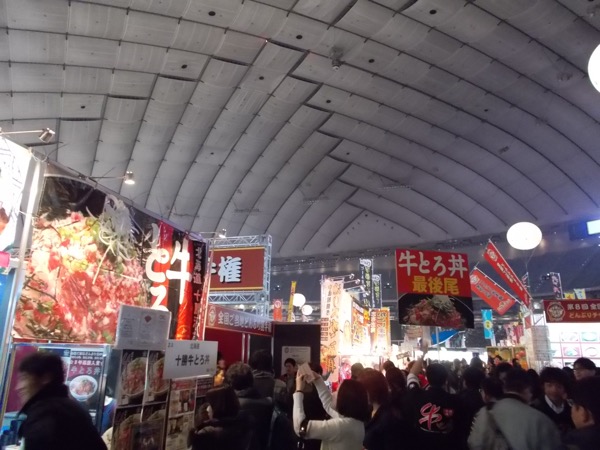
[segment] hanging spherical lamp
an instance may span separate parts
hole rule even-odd
[[[307,316],[313,313],[313,308],[311,305],[305,304],[302,308],[301,310],[303,315]]]
[[[596,90],[600,91],[600,45],[596,47],[596,48],[591,55],[588,64],[588,75],[593,86]]]
[[[299,293],[295,293],[293,296],[293,300],[292,302],[294,307],[300,307],[300,308],[306,303],[306,299],[304,295]]]
[[[520,250],[530,250],[536,248],[540,243],[542,239],[542,232],[538,226],[529,222],[519,222],[510,227],[506,235],[508,243],[514,248]]]

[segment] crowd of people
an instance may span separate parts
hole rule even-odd
[[[351,378],[342,382],[334,394],[324,379],[320,364],[310,364],[311,371],[299,370],[294,360],[285,360],[286,372],[280,380],[273,376],[271,355],[264,350],[252,355],[250,365],[235,363],[225,371],[223,384],[208,393],[208,414],[200,419],[189,440],[193,450],[206,450],[232,448],[248,450],[290,450],[298,448],[313,450],[398,450],[407,449],[430,450],[600,450],[600,378],[592,361],[585,358],[578,359],[572,369],[544,368],[539,375],[533,370],[524,370],[518,361],[507,362],[497,359],[486,364],[476,356],[468,365],[465,360],[452,363],[428,362],[423,358],[410,362],[406,370],[398,369],[390,360],[384,364],[381,371],[354,364]]]
[[[208,392],[196,418],[197,422],[188,437],[191,450],[288,450],[297,449],[318,450],[411,450],[600,450],[600,377],[593,362],[585,358],[576,359],[573,369],[546,367],[538,374],[533,370],[523,370],[516,360],[511,363],[498,360],[486,366],[477,356],[469,363],[456,360],[453,364],[428,362],[423,358],[412,361],[404,371],[388,360],[380,370],[352,365],[351,378],[342,382],[336,392],[332,392],[318,363],[299,367],[292,358],[285,361],[286,372],[281,379],[274,378],[272,355],[263,349],[253,354],[249,364],[237,362],[227,367],[221,357],[218,385]],[[81,449],[92,450],[106,449],[87,412],[67,396],[61,357],[48,353],[34,353],[21,362],[17,389],[22,400],[25,419],[19,431],[27,450]]]

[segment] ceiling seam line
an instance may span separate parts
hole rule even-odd
[[[393,220],[379,214],[366,207],[362,207],[352,202],[352,198],[346,203],[357,208],[362,208],[366,212],[387,221],[417,237],[418,239],[423,240],[422,236],[417,233],[411,229]]]
[[[327,248],[331,248],[331,247],[340,236],[347,230],[349,226],[357,220],[365,211],[365,210],[357,207],[347,202],[344,203],[354,208],[356,208],[360,210],[341,230],[337,235],[335,235],[333,239],[328,243]]]

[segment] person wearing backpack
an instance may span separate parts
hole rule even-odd
[[[470,450],[561,450],[560,434],[556,425],[544,414],[529,406],[532,395],[529,379],[525,370],[513,369],[507,373],[504,383],[504,397],[492,405],[482,408],[476,416],[468,442]]]

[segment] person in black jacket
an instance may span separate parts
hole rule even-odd
[[[485,378],[485,374],[481,370],[470,367],[463,372],[463,384],[464,388],[458,395],[458,397],[465,407],[465,420],[468,424],[472,424],[474,418],[477,412],[485,405],[480,391],[482,382]]]
[[[571,415],[576,429],[567,433],[563,440],[569,450],[597,450],[600,446],[600,377],[596,376],[594,377],[588,377],[576,382],[572,390],[572,404]]]
[[[19,431],[19,438],[25,441],[23,447],[29,450],[106,450],[106,446],[102,440],[89,415],[77,402],[68,397],[68,387],[64,384],[65,378],[62,360],[57,354],[38,352],[26,357],[19,366],[17,391],[23,404],[21,413],[27,415]]]
[[[420,388],[420,382],[418,376],[422,371],[423,360],[418,358],[415,362],[407,379],[408,389],[406,397],[406,416],[420,450],[463,450],[467,447],[468,423],[466,423],[464,411],[457,396],[449,393],[444,390],[448,375],[445,367],[436,363],[428,365],[426,372],[429,388],[425,390]]]
[[[399,448],[399,442],[402,442],[403,448],[412,448],[411,442],[411,436],[409,432],[408,426],[403,418],[399,409],[393,407],[390,401],[390,394],[386,380],[383,374],[371,368],[366,368],[359,376],[358,381],[365,386],[372,412],[371,418],[365,426],[365,435],[363,443],[366,450],[395,450]]]
[[[574,428],[571,416],[571,409],[567,402],[567,394],[569,390],[569,380],[567,374],[559,368],[547,367],[542,370],[540,377],[540,381],[543,392],[543,396],[537,399],[533,402],[532,406],[548,416],[558,427],[561,432],[564,433]]]
[[[238,362],[230,366],[227,371],[225,377],[226,383],[234,389],[240,404],[240,414],[243,418],[247,419],[251,427],[253,436],[252,441],[251,450],[263,450],[267,448],[268,444],[271,425],[271,420],[273,413],[273,402],[271,398],[263,398],[254,387],[254,380],[251,367],[245,363]]]
[[[234,390],[228,386],[219,386],[208,391],[206,397],[208,404],[207,410],[208,420],[203,420],[196,429],[190,433],[188,444],[195,450],[222,450],[231,449],[248,450],[251,436],[248,422],[239,415],[240,405]]]

